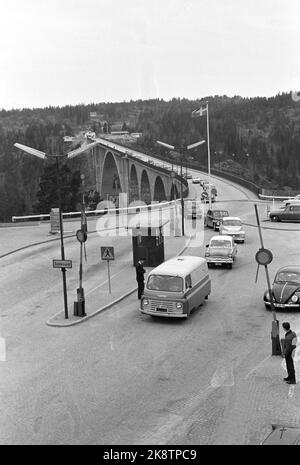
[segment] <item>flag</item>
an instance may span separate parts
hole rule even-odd
[[[192,112],[192,117],[198,117],[203,116],[203,113],[204,115],[206,111],[207,113],[207,106],[205,107],[201,107],[197,109]]]

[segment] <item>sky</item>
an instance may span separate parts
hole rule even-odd
[[[118,102],[141,99],[158,98],[168,100],[174,97],[196,99],[211,95],[269,96],[300,89],[300,0],[0,0],[0,107],[8,110],[13,108],[57,106],[106,102]]]

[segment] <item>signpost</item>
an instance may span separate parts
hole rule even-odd
[[[52,208],[50,214],[50,224],[51,230],[50,228],[50,233],[53,234],[59,233],[60,229],[59,216],[59,208]]]
[[[268,265],[272,262],[273,258],[272,252],[264,247],[263,242],[260,224],[258,213],[257,204],[254,204],[258,228],[261,245],[261,247],[258,251],[255,256],[258,266],[263,265],[265,269],[266,276],[271,307],[273,317],[271,333],[272,345],[272,355],[280,355],[282,354],[279,335],[279,323],[276,317],[276,315],[273,297],[270,281],[268,269]]]
[[[110,246],[104,246],[106,247],[101,247],[101,259],[107,261],[108,273],[108,279],[109,289],[109,293],[111,293],[110,271],[110,260],[115,260],[114,249],[114,247]]]
[[[53,268],[72,268],[72,260],[65,260],[57,259],[53,259]]]

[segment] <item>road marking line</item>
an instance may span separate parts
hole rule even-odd
[[[108,279],[107,279],[101,283],[94,288],[90,290],[85,294],[88,295],[94,291],[98,288],[107,283],[108,281]],[[113,275],[111,275],[110,279],[114,278],[116,276],[121,273],[124,269],[129,268],[131,267],[128,265],[124,266],[126,267],[120,268],[122,269],[118,271],[118,272]]]
[[[251,370],[250,371],[244,379],[248,379],[248,378],[253,371],[254,371],[261,365],[271,357],[271,355],[268,356],[260,362]]]

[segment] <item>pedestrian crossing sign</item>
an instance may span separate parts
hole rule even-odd
[[[101,259],[104,260],[113,260],[115,259],[114,252],[114,247],[110,246],[104,246],[106,247],[101,247]]]

